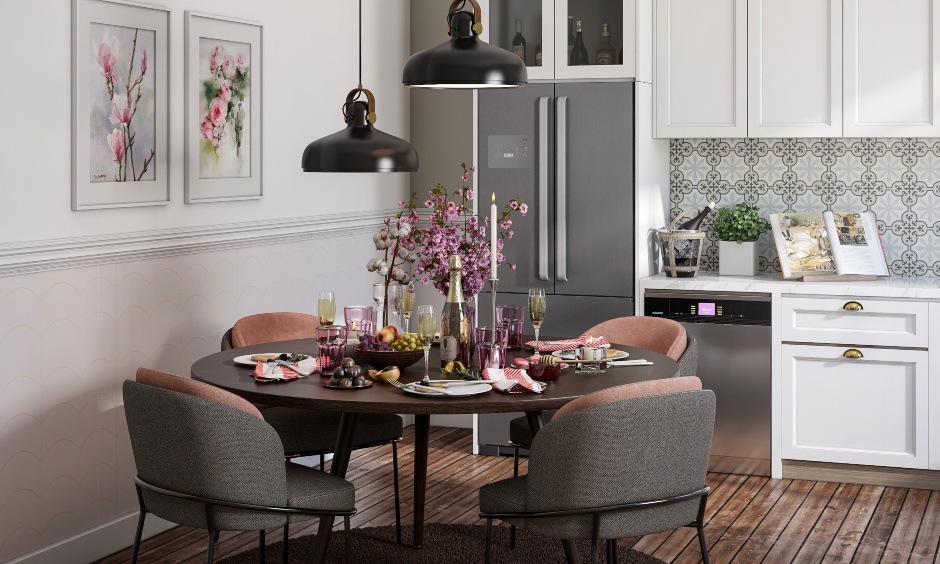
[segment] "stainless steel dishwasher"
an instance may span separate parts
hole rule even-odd
[[[646,316],[665,317],[679,322],[697,339],[698,355],[697,375],[701,380],[704,388],[713,390],[716,396],[716,418],[709,470],[728,473],[770,476],[771,410],[771,299],[769,294],[646,290],[644,297],[644,312]]]

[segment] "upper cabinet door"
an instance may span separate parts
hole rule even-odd
[[[649,5],[649,0],[555,0],[555,78],[561,80],[622,79],[637,78],[636,56],[637,52],[637,3]],[[577,27],[580,22],[581,35],[587,62],[571,57],[577,42]],[[608,35],[604,36],[604,24],[607,25]]]
[[[529,81],[553,80],[555,71],[554,17],[555,13],[555,0],[532,0],[521,2],[517,0],[479,0],[484,16],[484,29],[481,38],[489,43],[521,56],[525,62]]]
[[[936,65],[940,64],[940,48],[936,35],[938,28],[938,0],[844,0],[844,39],[845,63],[844,134],[849,137],[870,136],[890,137],[895,136],[927,137],[940,135],[938,96],[940,96]]]
[[[842,133],[842,0],[748,0],[748,137],[840,137]],[[898,0],[887,0],[894,5]]]
[[[747,0],[655,0],[655,74],[654,78],[656,127],[656,137],[746,137],[747,132]],[[795,44],[800,33],[793,31],[792,36]]]

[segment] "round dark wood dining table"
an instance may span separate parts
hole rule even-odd
[[[472,397],[422,397],[404,393],[401,389],[382,383],[375,383],[371,388],[346,390],[324,388],[318,376],[278,383],[256,383],[252,376],[253,368],[233,362],[234,357],[249,354],[295,352],[317,353],[314,338],[263,344],[229,350],[203,357],[192,365],[191,374],[194,379],[222,388],[253,402],[275,406],[338,411],[342,413],[331,469],[332,474],[342,477],[346,474],[359,413],[415,414],[414,483],[414,547],[421,547],[423,543],[426,478],[431,414],[456,414],[525,412],[533,435],[542,427],[541,411],[555,409],[585,394],[624,384],[677,376],[679,364],[667,356],[645,349],[615,344],[611,348],[628,352],[628,359],[647,359],[653,365],[609,367],[603,374],[576,374],[573,368],[564,369],[557,380],[549,381],[543,393],[506,394],[494,390]],[[324,561],[333,524],[333,517],[321,517],[313,562],[320,563]],[[422,380],[423,360],[402,371],[400,381],[405,383]],[[439,347],[431,348],[429,364],[432,379],[441,379]],[[510,351],[510,357],[529,356],[529,351]],[[350,346],[349,355],[354,357]]]

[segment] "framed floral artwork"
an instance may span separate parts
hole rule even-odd
[[[168,75],[168,40],[170,11],[165,8],[136,2],[113,0],[73,0],[72,93],[72,210],[78,210],[167,204],[170,199],[168,171],[169,94]]]
[[[263,26],[259,23],[187,11],[185,15],[185,110],[185,202],[191,203],[252,199],[263,197],[262,166],[262,89],[263,63],[262,52]]]

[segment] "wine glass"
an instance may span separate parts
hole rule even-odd
[[[334,324],[336,307],[334,291],[320,291],[318,298],[318,317],[319,315],[321,325],[330,325]]]
[[[430,382],[429,371],[429,353],[431,345],[438,327],[438,321],[432,305],[422,305],[418,307],[417,322],[417,329],[419,337],[424,353],[425,376],[421,383],[425,385]]]
[[[404,318],[404,333],[410,333],[410,318],[415,305],[415,291],[413,283],[409,283],[408,286],[402,289],[399,308]]]
[[[546,301],[545,293],[544,289],[538,288],[529,289],[528,302],[530,319],[534,328],[536,339],[535,351],[538,356],[539,352],[539,334],[540,328],[545,319]]]

